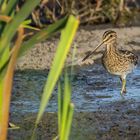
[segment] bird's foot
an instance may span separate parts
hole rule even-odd
[[[125,95],[127,93],[126,88],[121,90],[121,95]]]

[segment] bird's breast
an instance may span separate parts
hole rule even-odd
[[[132,63],[131,62],[129,58],[124,57],[124,56],[117,53],[111,52],[113,53],[109,53],[105,52],[103,55],[102,59],[102,63],[106,70],[110,73],[115,75],[119,75],[131,73],[134,68],[134,64]]]

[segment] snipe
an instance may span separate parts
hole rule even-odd
[[[117,35],[115,31],[109,30],[103,34],[102,41],[102,43],[97,46],[93,51],[83,58],[85,59],[81,60],[84,61],[90,56],[103,44],[105,44],[106,48],[102,58],[102,61],[103,65],[108,72],[114,75],[118,75],[119,76],[122,83],[121,94],[127,93],[126,92],[126,78],[129,73],[131,73],[137,64],[138,62],[138,56],[137,56],[131,52],[126,50],[119,50],[117,47]]]

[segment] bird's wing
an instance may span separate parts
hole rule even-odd
[[[122,56],[129,58],[132,62],[133,63],[136,65],[138,64],[138,56],[136,55],[130,51],[124,50],[118,50],[121,52],[119,53],[124,55]]]

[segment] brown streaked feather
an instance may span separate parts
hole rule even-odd
[[[133,63],[135,64],[133,65],[137,65],[138,63],[138,56],[137,56],[133,53],[131,51],[123,50],[119,50],[120,54],[121,54],[128,59]]]
[[[110,34],[115,33],[117,32],[110,30],[109,30],[104,33],[102,38],[104,39],[105,38]]]

